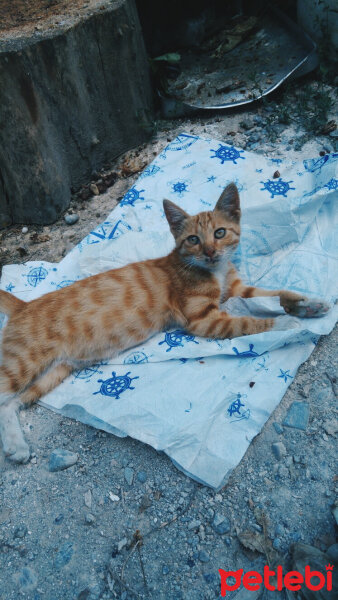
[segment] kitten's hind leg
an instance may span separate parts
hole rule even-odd
[[[36,381],[20,394],[20,399],[23,404],[28,405],[33,403],[56,387],[72,372],[73,368],[72,366],[65,363],[62,363],[55,366],[53,366],[45,373],[36,380]]]
[[[13,399],[8,402],[0,405],[0,435],[5,455],[13,462],[20,463],[25,463],[29,460],[30,454],[29,448],[24,438],[17,412],[18,408],[18,400],[13,400]]]

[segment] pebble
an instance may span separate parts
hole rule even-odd
[[[119,541],[117,546],[118,550],[119,553],[126,545],[127,545],[128,541],[126,537],[125,537]]]
[[[120,500],[119,496],[118,496],[114,494],[110,491],[109,493],[109,497],[112,502],[118,502]]]
[[[277,422],[273,422],[274,430],[275,428],[276,433],[281,434],[285,431],[284,430],[282,426]]]
[[[67,225],[72,225],[76,223],[79,219],[79,215],[75,214],[67,214],[69,215],[65,215],[64,219]]]
[[[282,524],[277,524],[275,528],[275,535],[278,536],[282,536],[284,533],[284,528]]]
[[[54,520],[55,523],[57,524],[61,524],[64,518],[64,515],[63,514],[59,514]]]
[[[191,530],[195,529],[201,526],[201,521],[199,520],[192,520],[190,524],[189,522],[188,529]]]
[[[26,525],[24,524],[20,524],[16,527],[15,527],[13,535],[14,538],[24,538],[26,535],[28,530]]]
[[[163,575],[167,575],[169,572],[169,567],[167,565],[163,565],[162,568],[162,573]]]
[[[35,572],[31,568],[27,567],[23,567],[20,571],[14,574],[14,580],[17,584],[22,592],[29,592],[35,589],[37,585],[37,577]]]
[[[144,471],[139,471],[137,474],[137,480],[141,483],[145,483],[147,479],[147,473]]]
[[[287,454],[285,446],[283,443],[284,442],[277,442],[272,444],[272,449],[273,453],[279,462],[286,454]]]
[[[283,424],[289,427],[296,428],[305,431],[307,427],[309,418],[309,404],[306,402],[299,402],[297,401],[292,403],[284,420]]]
[[[198,558],[200,561],[201,562],[206,563],[210,561],[210,557],[208,553],[203,550],[201,550],[198,554]]]
[[[49,471],[53,472],[60,471],[66,469],[70,467],[76,463],[78,459],[78,454],[62,449],[55,449],[51,454],[49,460]]]
[[[28,233],[28,227],[24,226],[22,229],[22,233],[24,234]]]
[[[85,522],[90,525],[94,523],[95,523],[95,520],[96,522],[95,516],[90,513],[87,513],[85,517]]]
[[[128,485],[130,486],[133,484],[134,476],[134,470],[130,467],[126,467],[124,470],[124,477]]]
[[[84,495],[84,503],[87,508],[91,508],[92,504],[92,495],[91,490],[87,490]]]
[[[100,193],[98,188],[96,184],[94,183],[93,183],[88,187],[90,187],[90,191],[95,195],[99,195]]]
[[[222,515],[218,513],[216,513],[214,519],[212,523],[212,527],[217,534],[222,535],[229,532],[231,528],[230,522],[227,518]]]
[[[203,576],[207,584],[211,585],[211,584],[215,583],[216,579],[215,573],[204,573]]]

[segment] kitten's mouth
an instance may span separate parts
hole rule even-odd
[[[217,264],[220,260],[220,256],[216,256],[214,257],[204,257],[204,261],[208,264]]]

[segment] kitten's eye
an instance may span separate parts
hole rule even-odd
[[[224,237],[226,232],[226,229],[224,228],[218,228],[214,233],[214,237],[218,239],[220,239]]]
[[[191,235],[187,237],[187,240],[190,244],[195,245],[199,243],[199,237],[195,235]]]

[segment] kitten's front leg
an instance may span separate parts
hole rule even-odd
[[[13,462],[20,463],[25,463],[29,460],[30,454],[29,448],[24,438],[17,414],[18,405],[16,401],[12,401],[8,403],[0,405],[0,435],[5,455]]]
[[[314,299],[310,299],[303,295],[287,290],[267,290],[252,286],[246,286],[238,276],[237,271],[233,268],[229,274],[227,290],[227,297],[238,296],[245,298],[258,297],[274,297],[279,296],[280,300],[280,304],[288,314],[302,318],[309,318],[320,317],[326,314],[330,309],[330,305],[321,300]]]

